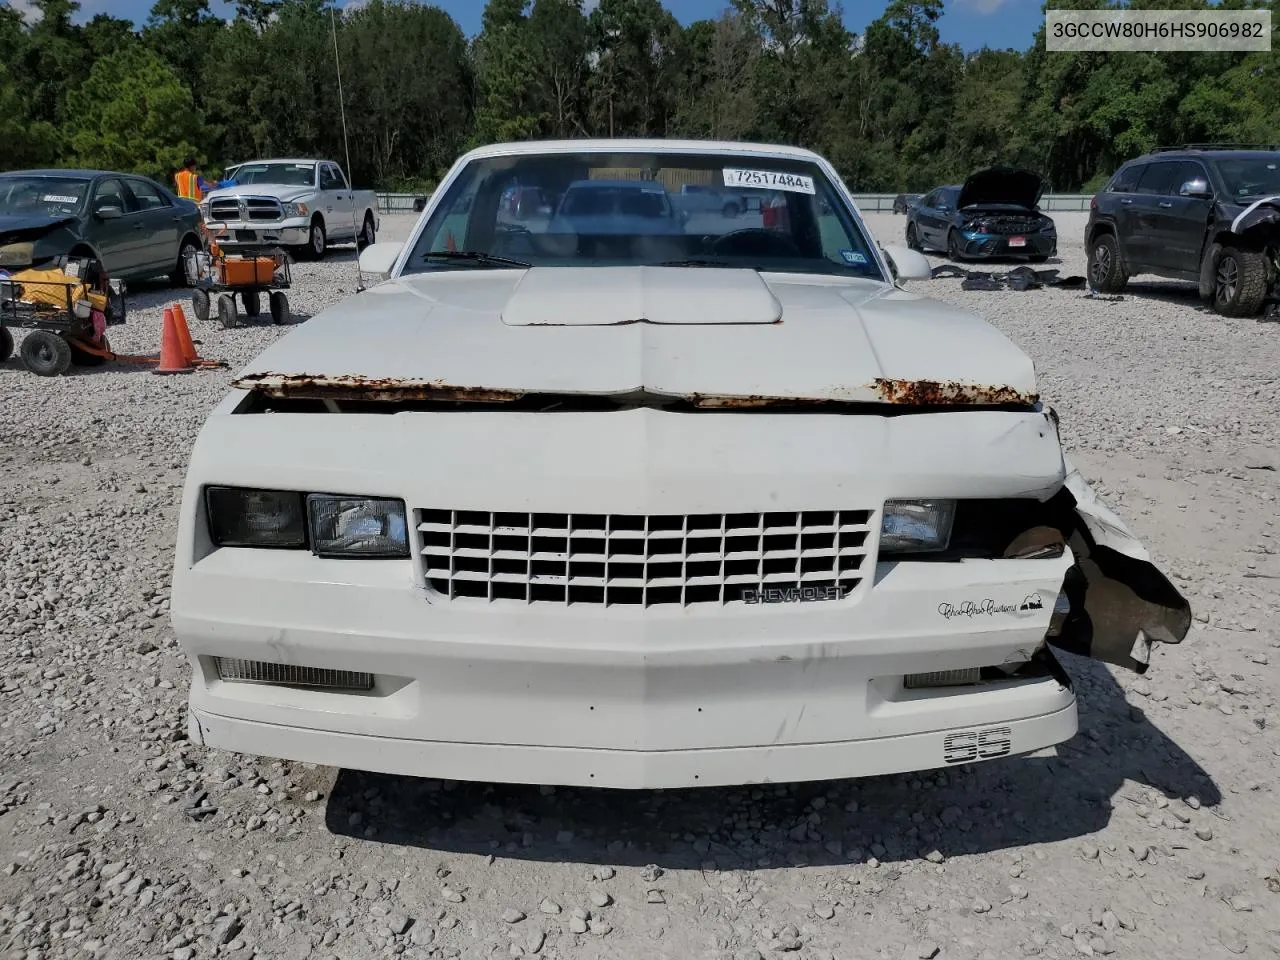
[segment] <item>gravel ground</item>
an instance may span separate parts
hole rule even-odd
[[[117,364],[48,381],[8,363],[0,367],[0,612],[0,959],[484,957],[829,958],[1186,957],[1280,957],[1280,846],[1276,813],[1280,575],[1276,536],[1280,327],[1204,312],[1187,284],[1140,283],[1119,303],[1085,299],[1079,291],[963,292],[957,280],[930,280],[914,287],[983,312],[1033,356],[1074,458],[1191,598],[1197,621],[1184,644],[1160,649],[1146,679],[1067,657],[1081,700],[1081,735],[1052,754],[912,776],[762,788],[628,793],[444,783],[359,774],[210,752],[185,741],[186,668],[166,617],[173,532],[187,452],[200,423],[237,368],[283,332],[266,324],[230,331],[194,323],[202,355],[228,360],[231,368],[169,378]],[[299,267],[290,300],[301,319],[354,288],[350,252]],[[116,351],[154,353],[161,310],[177,294],[157,287],[133,293],[131,322],[111,334]],[[1082,215],[1060,214],[1064,274],[1083,273]],[[868,216],[882,242],[901,242],[903,217]],[[406,234],[410,220],[388,222],[383,236]]]

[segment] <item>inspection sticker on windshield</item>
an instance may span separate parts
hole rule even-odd
[[[723,182],[726,187],[752,187],[771,188],[786,191],[810,194],[815,194],[813,179],[808,176],[781,172],[730,168],[723,168]]]
[[[74,196],[52,195],[46,195],[41,198],[42,202],[50,203],[69,204],[74,204],[78,203],[78,199]]]
[[[840,253],[845,262],[852,265],[856,264],[861,265],[867,263],[867,259],[862,253],[848,249],[841,249]]]

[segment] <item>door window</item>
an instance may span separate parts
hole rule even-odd
[[[1107,190],[1112,193],[1130,193],[1134,192],[1140,177],[1146,168],[1146,164],[1132,164],[1122,169],[1116,176]]]
[[[1180,183],[1177,179],[1182,164],[1176,161],[1151,163],[1139,178],[1135,192],[1144,195],[1171,195],[1176,193]]]
[[[320,188],[323,190],[339,190],[343,189],[345,185],[332,165],[326,164],[321,167],[320,176]]]
[[[919,206],[927,208],[934,208],[938,198],[938,191],[933,191],[925,196],[920,202]]]
[[[152,210],[169,207],[170,203],[155,185],[140,179],[129,179],[128,184],[129,189],[136,198],[141,210]]]
[[[122,180],[111,178],[100,182],[95,189],[93,207],[95,211],[105,206],[114,206],[120,208],[125,214],[137,212],[139,208],[138,201]]]

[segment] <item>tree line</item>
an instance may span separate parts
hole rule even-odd
[[[207,174],[233,162],[276,154],[345,158],[336,66],[341,66],[353,179],[360,187],[428,189],[465,148],[498,140],[599,136],[687,137],[780,142],[810,147],[828,156],[854,191],[924,190],[990,163],[1014,163],[1040,171],[1053,191],[1091,190],[1121,162],[1159,145],[1190,142],[1280,143],[1280,53],[1046,53],[1043,26],[1027,51],[987,49],[968,53],[939,39],[944,0],[888,0],[883,13],[860,35],[852,35],[829,0],[727,0],[722,16],[682,26],[660,0],[601,0],[587,12],[581,0],[487,0],[480,34],[470,39],[443,10],[412,0],[372,0],[334,11],[329,0],[240,0],[230,22],[212,14],[208,0],[157,0],[144,27],[103,13],[81,23],[75,0],[34,0],[35,17],[0,6],[0,169],[77,165],[139,172],[168,181],[186,156],[196,156]],[[1208,0],[1129,0],[1131,8],[1208,8]],[[1280,0],[1220,0],[1219,8],[1261,7],[1275,9]],[[1106,8],[1114,0],[1055,0],[1055,7]]]

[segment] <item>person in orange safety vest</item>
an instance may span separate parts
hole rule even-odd
[[[185,162],[182,169],[175,175],[176,191],[178,196],[199,203],[203,198],[204,193],[211,185],[201,177],[197,171],[197,161],[193,158],[188,158]]]

